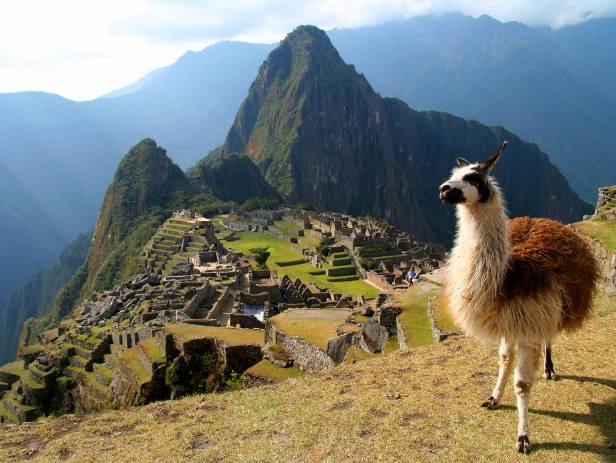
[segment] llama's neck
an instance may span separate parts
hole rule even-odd
[[[497,297],[506,274],[511,253],[507,224],[507,216],[498,187],[493,185],[492,198],[486,203],[479,203],[471,206],[457,205],[458,228],[455,245],[452,251],[448,269],[450,290],[459,297],[473,302],[480,306],[493,300]]]

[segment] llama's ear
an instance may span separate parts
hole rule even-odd
[[[508,144],[508,140],[505,140],[497,151],[484,162],[481,164],[481,168],[488,171],[492,169],[500,157],[503,152],[504,152]]]
[[[457,165],[458,167],[462,167],[470,165],[470,163],[469,161],[462,157],[457,157]]]

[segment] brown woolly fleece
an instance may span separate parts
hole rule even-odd
[[[512,251],[509,268],[502,286],[501,297],[507,299],[518,297],[531,296],[551,286],[555,281],[563,289],[561,329],[572,331],[580,326],[591,310],[593,293],[599,276],[599,267],[585,241],[572,230],[558,222],[552,220],[537,218],[522,217],[509,220],[508,224]]]

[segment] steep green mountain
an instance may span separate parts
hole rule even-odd
[[[589,201],[593,201],[598,187],[615,182],[616,162],[616,98],[608,98],[605,91],[608,81],[615,87],[613,47],[608,45],[616,35],[616,21],[590,21],[580,26],[573,26],[546,35],[517,22],[502,23],[488,16],[475,19],[460,15],[446,15],[437,17],[419,17],[408,21],[352,30],[330,31],[329,36],[347,62],[354,63],[381,94],[399,98],[418,109],[445,111],[492,125],[496,124],[504,126],[541,147],[571,182],[574,189]]]
[[[312,26],[303,26],[288,35],[263,64],[244,101],[221,149],[223,154],[245,152],[254,160],[268,182],[290,201],[305,201],[322,210],[344,211],[355,215],[368,214],[385,217],[391,222],[415,234],[418,238],[446,242],[451,240],[454,226],[451,210],[440,205],[436,192],[437,185],[446,177],[461,152],[473,159],[486,157],[505,138],[510,141],[510,150],[495,171],[503,186],[511,213],[549,216],[568,222],[580,217],[589,208],[569,187],[565,179],[536,145],[527,143],[503,128],[486,126],[443,113],[414,111],[400,100],[379,97],[364,76],[357,73],[352,65],[345,64],[324,32]]]
[[[157,145],[153,139],[144,139],[132,148],[121,161],[110,185],[107,190],[97,221],[87,262],[88,275],[85,291],[108,288],[119,278],[126,277],[136,269],[136,258],[141,249],[162,221],[165,213],[185,196],[190,189],[187,179],[181,169],[168,158],[165,150]]]
[[[76,271],[84,262],[90,244],[91,234],[82,235],[63,250],[58,259],[49,268],[37,272],[13,292],[7,302],[5,310],[0,315],[0,363],[4,363],[14,358],[22,324],[28,317],[37,317],[47,312],[56,294],[70,279]]]
[[[256,197],[278,199],[279,195],[274,188],[265,181],[259,170],[249,156],[240,153],[222,154],[218,149],[199,162],[189,173],[192,183],[201,191],[207,194],[213,195],[222,200],[242,203],[251,198]]]

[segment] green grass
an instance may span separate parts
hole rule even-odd
[[[298,237],[298,245],[301,247],[305,249],[312,249],[316,248],[319,244],[320,240],[319,239],[308,236],[306,236],[306,235],[302,237]]]
[[[21,360],[16,360],[16,361],[8,363],[0,367],[0,371],[19,376],[25,369],[24,362]]]
[[[26,369],[22,374],[20,378],[22,384],[26,386],[31,389],[44,389],[45,387],[44,385],[37,382],[33,377],[30,371]]]
[[[430,344],[434,343],[431,327],[427,312],[427,306],[428,298],[435,297],[437,293],[437,289],[431,289],[427,290],[425,285],[415,285],[403,293],[396,296],[397,301],[402,309],[402,313],[398,316],[398,320],[405,330],[408,344],[413,347]]]
[[[164,357],[157,344],[156,343],[154,338],[151,338],[140,342],[140,346],[150,361],[158,363],[164,363]]]
[[[278,366],[267,360],[263,360],[258,363],[247,370],[245,373],[272,380],[276,382],[285,380],[291,378],[302,376],[305,375],[303,371],[296,367],[283,368]]]
[[[169,324],[165,326],[164,330],[185,341],[190,340],[204,338],[214,338],[223,340],[232,346],[239,345],[257,344],[260,345],[264,344],[264,334],[263,330],[244,329],[217,327],[195,325],[184,323],[179,323],[175,324]]]
[[[275,262],[291,261],[304,258],[301,254],[293,250],[292,245],[285,241],[264,233],[252,232],[240,232],[235,235],[240,239],[233,241],[222,240],[222,244],[236,252],[240,252],[248,256],[251,248],[260,247],[267,247],[271,254],[267,262],[268,266],[276,271],[279,276],[286,274],[292,279],[300,278],[306,284],[311,283],[321,288],[326,287],[335,292],[347,295],[362,295],[368,298],[376,297],[379,290],[361,280],[341,282],[328,282],[326,275],[311,275],[310,272],[317,270],[309,263],[300,264],[292,266],[280,267]]]
[[[109,393],[109,388],[105,385],[100,383],[97,379],[94,372],[90,372],[84,371],[84,377],[87,383],[92,386],[105,396]],[[146,381],[141,381],[141,377],[139,382],[145,382],[150,379],[149,376],[144,380]]]
[[[435,320],[439,328],[444,331],[457,331],[459,328],[455,323],[451,317],[440,296],[436,296],[431,302],[433,310]]]
[[[36,343],[31,345],[25,346],[21,348],[21,353],[25,355],[33,354],[38,352],[42,350],[42,347],[40,343]]]
[[[120,353],[121,358],[126,361],[135,374],[138,381],[141,384],[145,383],[151,380],[150,376],[141,363],[138,354],[136,346],[125,350]]]
[[[287,219],[283,219],[275,222],[273,228],[282,233],[288,237],[297,237],[297,232],[301,229],[292,221]]]
[[[340,309],[323,309],[315,310],[289,309],[270,319],[276,326],[287,335],[299,337],[326,350],[329,340],[337,335],[337,328],[344,324],[350,314],[350,310]]]
[[[107,365],[102,363],[97,363],[99,364],[93,364],[93,369],[95,373],[99,373],[107,383],[107,384],[111,382],[114,376],[114,372]]]
[[[606,247],[610,251],[616,250],[616,221],[612,221],[592,219],[590,220],[582,221],[574,224],[574,227],[583,233],[593,236],[601,241]]]

